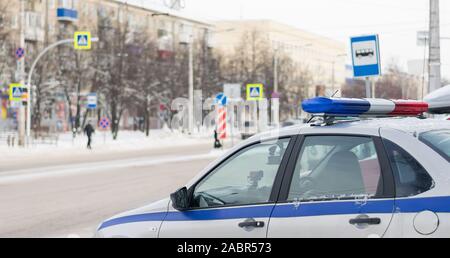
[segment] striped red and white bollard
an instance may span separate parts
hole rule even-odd
[[[225,107],[219,107],[218,112],[218,139],[223,140],[225,140],[227,137],[227,108]]]

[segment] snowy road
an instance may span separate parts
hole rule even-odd
[[[165,197],[178,188],[186,183],[211,161],[221,154],[211,152],[211,144],[197,144],[199,145],[154,150],[126,151],[121,153],[70,155],[53,160],[43,157],[35,157],[19,161],[3,162],[0,168],[0,237],[90,237],[99,223],[106,218],[118,213],[141,206]]]

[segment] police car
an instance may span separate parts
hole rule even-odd
[[[188,184],[173,194],[168,198],[141,208],[118,215],[103,222],[96,233],[96,237],[223,238],[348,237],[374,238],[383,237],[450,237],[450,122],[436,119],[425,119],[422,114],[428,110],[428,103],[413,101],[393,101],[377,99],[354,99],[316,98],[303,102],[303,109],[317,117],[309,124],[285,128],[277,133],[266,133],[255,136],[231,150],[223,157],[214,162]],[[378,118],[387,115],[391,118]]]

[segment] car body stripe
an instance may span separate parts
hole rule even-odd
[[[248,218],[264,218],[269,217],[275,205],[270,205],[249,207],[243,207],[219,209],[205,210],[197,210],[182,212],[161,212],[127,216],[109,220],[102,224],[99,230],[116,225],[152,221],[194,221],[217,220]]]
[[[299,205],[291,204],[267,205],[248,207],[227,208],[207,210],[197,210],[182,212],[162,212],[134,215],[117,218],[104,222],[98,230],[118,225],[133,223],[156,221],[172,221],[170,222],[193,221],[222,220],[254,218],[283,218],[304,217],[334,215],[371,214],[379,214],[392,213],[395,205],[396,212],[409,213],[420,212],[426,210],[432,211],[438,213],[450,213],[450,197],[434,197],[430,198],[419,198],[407,199],[387,200],[349,201],[300,203]]]
[[[437,213],[450,213],[450,197],[449,196],[445,197],[439,197],[423,198],[401,199],[396,200],[396,205],[399,212],[408,213],[413,213],[422,211],[427,210]]]
[[[125,224],[143,222],[157,221],[161,221],[165,219],[164,218],[167,212],[159,212],[157,213],[151,213],[135,215],[128,216],[112,219],[103,223],[98,230],[102,230],[102,229],[118,225]]]
[[[307,217],[316,216],[336,215],[357,214],[392,213],[394,208],[394,200],[385,200],[381,201],[371,201],[363,202],[365,201],[337,202],[304,203],[297,205],[292,204],[284,205],[280,205],[276,207],[272,215],[273,218]]]
[[[253,218],[269,218],[275,205],[265,205],[263,206],[244,207],[223,209],[203,210],[198,210],[183,212],[169,212],[165,220],[166,221],[190,221],[215,220],[230,219]]]

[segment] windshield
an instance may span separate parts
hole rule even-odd
[[[425,133],[424,133],[420,136],[420,140],[428,145],[445,158],[450,162],[450,130],[441,130],[437,131],[433,131]]]

